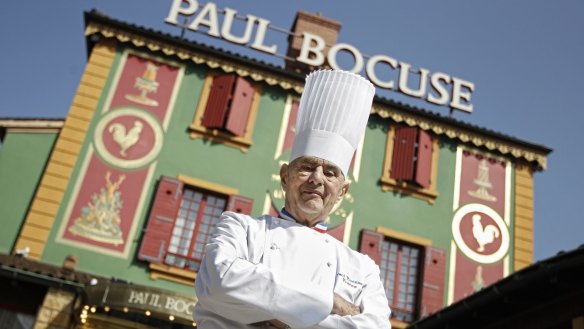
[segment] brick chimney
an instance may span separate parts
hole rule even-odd
[[[297,14],[291,29],[294,34],[288,37],[288,45],[287,56],[294,59],[299,56],[303,38],[303,33],[306,32],[317,35],[324,39],[326,45],[324,51],[325,59],[331,46],[335,44],[341,27],[340,22],[320,16],[320,13],[315,14],[299,11]],[[285,69],[291,71],[298,73],[307,73],[318,68],[293,60],[285,60]],[[329,68],[326,58],[323,67]]]

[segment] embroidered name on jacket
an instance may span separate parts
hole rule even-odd
[[[358,289],[356,288],[362,289],[364,285],[361,281],[355,280],[351,278],[347,275],[342,273],[337,273],[337,275],[344,283],[353,288]]]

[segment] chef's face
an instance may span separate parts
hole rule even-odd
[[[336,202],[342,199],[349,187],[349,182],[345,178],[339,167],[332,163],[317,157],[305,156],[296,159],[289,164],[282,165],[280,173],[282,187],[285,193],[285,207],[296,219],[301,224],[311,227],[320,221],[324,220],[329,214]]]

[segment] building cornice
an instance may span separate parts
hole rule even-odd
[[[263,82],[272,86],[276,85],[285,90],[293,90],[300,94],[303,89],[303,84],[299,81],[285,78],[269,72],[259,70],[255,67],[240,64],[222,59],[199,52],[182,48],[167,42],[153,40],[145,37],[138,34],[114,28],[90,21],[87,26],[85,32],[85,36],[100,35],[107,38],[114,38],[123,43],[130,43],[136,47],[144,47],[152,51],[159,51],[169,56],[175,56],[183,60],[189,60],[197,64],[202,64],[207,66],[212,69],[219,69],[227,73],[235,73],[243,77],[247,77],[257,82]]]
[[[545,150],[537,151],[527,147],[489,136],[450,124],[410,113],[391,107],[374,104],[371,112],[377,114],[382,118],[391,120],[398,123],[403,123],[409,126],[415,126],[427,131],[430,131],[437,135],[443,135],[451,139],[457,139],[464,143],[473,145],[480,148],[484,148],[517,158],[522,158],[531,163],[535,162],[542,169],[547,169],[547,155],[551,150]]]

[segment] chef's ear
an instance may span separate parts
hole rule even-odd
[[[289,166],[287,163],[283,163],[280,169],[280,180],[282,189],[286,189],[288,174]]]
[[[337,199],[337,202],[341,200],[348,191],[351,183],[349,180],[345,180],[341,189],[339,195]]]

